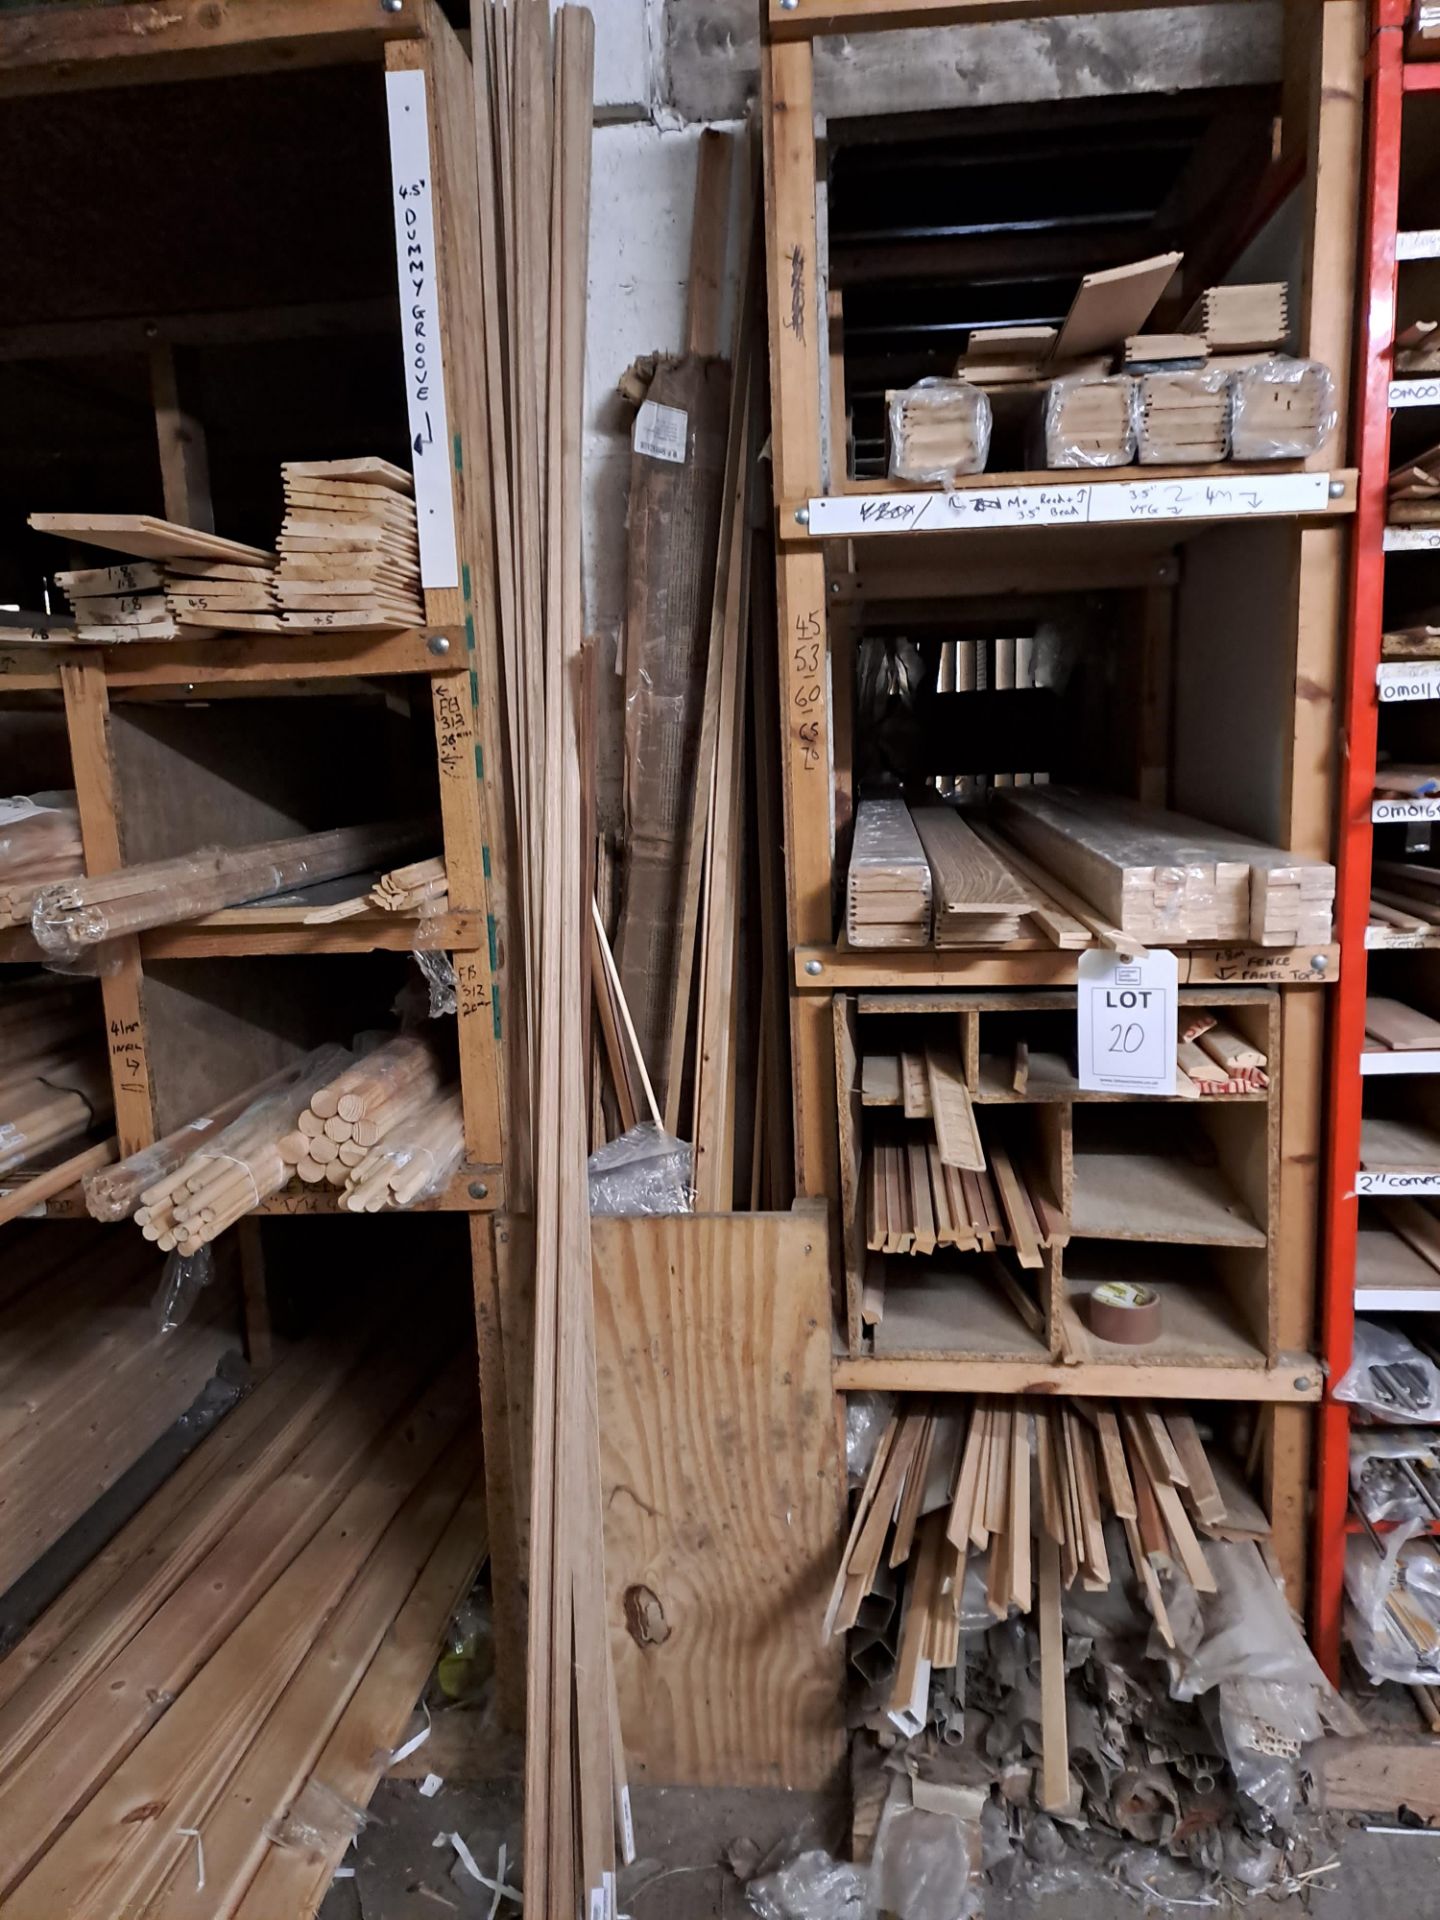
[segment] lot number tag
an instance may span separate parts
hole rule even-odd
[[[1173,1095],[1177,1040],[1177,962],[1173,952],[1150,951],[1142,961],[1127,960],[1110,951],[1094,950],[1078,956],[1078,1081],[1082,1090],[1157,1095]]]

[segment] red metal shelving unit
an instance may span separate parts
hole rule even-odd
[[[1349,1411],[1329,1393],[1350,1363],[1354,1330],[1358,1204],[1355,1192],[1360,1150],[1364,1024],[1369,958],[1366,945],[1374,831],[1370,813],[1376,767],[1386,560],[1387,479],[1390,467],[1392,354],[1397,321],[1397,255],[1403,131],[1407,100],[1440,91],[1440,61],[1407,58],[1410,0],[1374,0],[1367,72],[1365,232],[1359,263],[1362,293],[1354,399],[1354,454],[1359,477],[1352,550],[1351,609],[1337,858],[1341,977],[1334,997],[1329,1065],[1326,1198],[1321,1343],[1329,1380],[1319,1422],[1312,1631],[1314,1650],[1332,1678],[1339,1678],[1344,1558],[1348,1519]],[[1440,439],[1440,411],[1437,406],[1433,438]]]

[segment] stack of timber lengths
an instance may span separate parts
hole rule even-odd
[[[1087,171],[1095,104],[1045,103],[1043,164],[1038,124],[998,138],[1038,180],[1061,150],[1101,239],[1010,231],[998,242],[877,231],[925,182],[934,141],[995,165],[994,129],[963,112],[827,124],[815,40],[1014,17],[986,0],[900,9],[866,0],[767,0],[762,75],[790,1019],[798,1193],[838,1205],[842,1236],[836,1388],[1255,1402],[1253,1477],[1292,1596],[1307,1594],[1306,1515],[1319,1373],[1315,1311],[1326,991],[1340,973],[1330,922],[1336,675],[1354,475],[1345,463],[1366,4],[1331,0],[1285,37],[1285,76],[1247,163],[1200,217],[1176,212],[1207,166],[1203,142],[1152,185],[1139,158],[1126,172],[1130,228]],[[1059,350],[1060,317],[1148,275],[1125,382],[1205,380],[1173,362],[1210,325],[1220,354],[1252,333],[1333,371],[1338,419],[1320,451],[1301,460],[1229,461],[1226,423],[1207,415],[1210,442],[1167,453],[1159,392],[1139,418],[1146,444],[1133,467],[1123,411],[1085,415],[1095,458],[1048,472],[1027,365]],[[1135,868],[1197,861],[1198,821],[1214,824],[1191,931],[1174,939],[1185,1011],[1237,1032],[1265,1066],[1228,1065],[1180,1031],[1175,1099],[1144,1111],[1077,1088],[1073,992],[1084,950],[1169,946],[1155,901],[1127,921],[1124,874],[1104,903],[1017,822],[1058,815],[1051,779],[1145,823],[1171,816],[1171,846],[1134,854]],[[938,370],[933,338],[968,330],[957,371],[983,383],[995,416],[987,471],[908,483],[883,474],[882,398]],[[1096,1336],[1087,1299],[1102,1280],[1160,1278],[1166,1302],[1158,1342],[1122,1350]],[[950,1171],[927,1111],[926,1051],[953,1052],[987,1172]],[[975,891],[975,939],[963,927],[972,846],[997,858],[1019,891],[1004,939],[983,926],[1000,902]],[[1258,233],[1286,233],[1304,268],[1286,287],[1250,287],[1240,255]],[[941,797],[966,835],[953,888],[919,826]],[[1106,137],[1139,137],[1117,100]],[[1083,381],[1094,341],[1064,341]],[[1014,309],[990,293],[1001,254]],[[1008,223],[1046,207],[1006,203]]]
[[[508,1203],[510,991],[510,844],[483,362],[472,316],[481,297],[473,65],[438,4],[247,7],[217,36],[203,6],[182,0],[142,36],[119,3],[48,21],[42,43],[0,24],[0,85],[15,116],[53,124],[100,101],[113,132],[54,188],[45,264],[47,341],[27,357],[111,356],[155,408],[138,437],[78,402],[51,480],[20,460],[3,549],[8,598],[56,612],[0,648],[0,711],[27,764],[53,745],[55,761],[25,791],[73,794],[84,872],[62,850],[43,880],[123,897],[131,875],[214,846],[251,849],[358,820],[386,823],[308,867],[277,862],[263,887],[139,905],[107,928],[91,1020],[100,1081],[79,1134],[56,1135],[50,1158],[6,1172],[0,1217],[31,1246],[85,1212],[80,1183],[227,1104],[321,1043],[392,1025],[396,994],[426,994],[411,954],[422,951],[452,1052],[432,1149],[453,1170],[425,1221],[354,1219],[329,1181],[265,1195],[223,1243],[239,1255],[246,1353],[260,1387],[214,1435],[222,1470],[201,1492],[197,1453],[120,1537],[0,1684],[8,1711],[0,1779],[7,1903],[40,1911],[315,1912],[345,1846],[272,1845],[251,1794],[258,1781],[305,1836],[308,1785],[364,1806],[426,1682],[453,1607],[491,1557],[500,1714],[514,1728],[523,1718],[524,1620],[492,1216]],[[127,1467],[109,1433],[150,1438],[189,1406],[212,1369],[232,1288],[206,1289],[177,1334],[156,1332],[157,1249],[111,1214],[84,1298],[112,1279],[93,1319],[24,1338],[82,1398],[94,1445],[61,1437],[54,1393],[19,1434],[26,1460],[54,1454],[54,1502],[26,1494],[27,1559]],[[392,1427],[426,1391],[325,1411],[314,1394],[339,1388],[335,1352],[290,1354],[271,1324],[265,1255],[277,1272],[305,1232],[312,1278],[416,1234],[414,1322],[441,1323],[428,1289],[456,1280],[476,1333],[449,1327],[453,1369],[434,1386],[425,1458]],[[300,1444],[329,1449],[331,1514],[311,1503],[308,1545],[288,1507],[243,1568],[247,1599],[198,1636],[206,1564],[251,1493],[284,1505]],[[124,126],[163,125],[176,190],[147,261],[144,328],[123,270],[130,242],[99,246],[97,208],[136,202]],[[284,124],[325,205],[286,270],[257,234],[277,186],[272,130]],[[91,1745],[111,1661],[174,1711]],[[0,930],[0,1019],[45,958],[22,908]],[[67,310],[80,230],[90,232],[92,306]],[[170,1800],[162,1850],[153,1823],[125,1824],[136,1797]],[[195,1843],[175,1828],[205,1829],[210,1885],[197,1900]],[[45,1754],[88,1755],[59,1794]],[[98,509],[25,528],[29,511],[74,502]],[[90,1664],[58,1680],[45,1663],[62,1645]],[[281,466],[290,518],[275,568]],[[377,1163],[387,1210],[410,1197]],[[47,1678],[32,1715],[22,1669]],[[127,1666],[130,1633],[159,1653]],[[291,1230],[280,1215],[332,1215]],[[424,393],[412,375],[418,326]],[[311,366],[296,402],[296,356]]]

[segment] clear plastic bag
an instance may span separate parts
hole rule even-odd
[[[960,475],[983,472],[988,458],[992,424],[991,402],[983,390],[960,378],[927,378],[908,388],[888,394],[889,471],[892,478],[947,485]]]
[[[1126,375],[1100,376],[1066,376],[1048,383],[1043,414],[1045,465],[1051,468],[1105,468],[1132,464],[1137,450],[1134,379]]]
[[[1345,1635],[1365,1672],[1375,1682],[1434,1683],[1440,1675],[1440,1656],[1423,1651],[1440,1631],[1440,1550],[1423,1532],[1424,1522],[1402,1522],[1384,1540],[1383,1551],[1365,1534],[1347,1541],[1345,1568]],[[1419,1629],[1418,1642],[1409,1622]]]
[[[828,1852],[818,1849],[803,1853],[781,1870],[750,1882],[745,1891],[749,1905],[761,1920],[871,1920],[870,1873],[853,1865],[835,1860]]]
[[[423,975],[429,994],[429,1017],[433,1019],[457,1014],[457,984],[453,964],[446,952],[422,948],[412,949],[412,958]]]
[[[187,1321],[201,1292],[212,1283],[214,1276],[214,1257],[211,1247],[206,1243],[195,1254],[185,1255],[173,1250],[167,1257],[153,1305],[156,1324],[162,1333],[172,1332]]]
[[[1276,355],[1234,372],[1232,379],[1231,424],[1231,454],[1238,461],[1305,458],[1321,450],[1337,425],[1334,379],[1324,363]]]
[[[1136,378],[1134,402],[1138,459],[1141,464],[1213,463],[1224,459],[1230,450],[1231,375],[1220,367],[1147,373]]]
[[[366,1811],[313,1775],[287,1811],[266,1826],[266,1837],[278,1848],[303,1854],[315,1862],[331,1857],[337,1862],[371,1818]]]
[[[1355,1320],[1352,1364],[1334,1389],[1334,1398],[1365,1409],[1376,1421],[1386,1424],[1429,1424],[1440,1420],[1440,1371],[1403,1333],[1359,1317]]]
[[[944,1814],[917,1809],[891,1793],[877,1831],[871,1867],[874,1907],[898,1920],[968,1920],[982,1910],[983,1898],[979,1882],[981,1839],[979,1825]]]
[[[85,871],[74,791],[54,790],[0,799],[0,927],[28,923],[36,894],[44,886]]]
[[[886,1393],[857,1392],[847,1395],[845,1415],[847,1474],[852,1489],[863,1483],[882,1435],[894,1411],[894,1396]]]
[[[1404,1427],[1388,1427],[1352,1431],[1350,1438],[1350,1484],[1354,1505],[1370,1522],[1429,1517],[1432,1511],[1425,1495],[1440,1493],[1440,1477],[1422,1492],[1410,1476],[1440,1476],[1440,1435],[1433,1430]]]
[[[651,1215],[693,1212],[693,1154],[690,1146],[649,1122],[642,1122],[592,1154],[588,1162],[589,1206],[592,1215]]]

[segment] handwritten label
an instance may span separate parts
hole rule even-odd
[[[686,410],[647,400],[641,406],[637,414],[632,435],[632,448],[641,455],[676,464],[683,464],[687,457],[689,440],[688,417]]]
[[[1387,404],[1392,408],[1418,407],[1440,405],[1440,380],[1430,379],[1400,379],[1390,382]]]
[[[823,620],[819,608],[797,616],[793,629],[790,685],[791,731],[799,750],[802,769],[811,772],[821,766],[822,758],[825,694],[825,648]]]
[[[474,778],[474,757],[469,713],[454,679],[439,679],[434,682],[434,716],[438,768],[443,779]]]
[[[117,1073],[116,1090],[123,1093],[145,1094],[148,1090],[146,1057],[142,1024],[139,1019],[125,1020],[116,1018],[108,1023],[109,1052]]]
[[[1153,950],[1141,961],[1126,960],[1111,951],[1095,950],[1082,953],[1078,960],[1078,1085],[1084,1090],[1170,1095],[1174,1092],[1177,1037],[1177,962],[1174,953]]]
[[[1367,950],[1418,950],[1437,943],[1430,933],[1401,931],[1383,926],[1370,925],[1366,929],[1364,943]]]
[[[1428,551],[1440,549],[1440,528],[1419,526],[1390,526],[1383,531],[1383,550],[1387,552],[1410,551]]]
[[[1412,1171],[1360,1171],[1356,1178],[1356,1192],[1358,1196],[1381,1195],[1430,1194],[1440,1193],[1440,1170],[1416,1170]]]
[[[1440,795],[1409,798],[1376,799],[1372,802],[1371,817],[1373,823],[1386,823],[1440,820]]]
[[[979,528],[1129,523],[1190,519],[1237,519],[1324,510],[1329,503],[1329,476],[1321,472],[1239,476],[1233,481],[1210,476],[1187,480],[1162,479],[1115,482],[1061,481],[987,489],[983,485],[950,492],[826,496],[809,501],[809,532],[821,536]]]
[[[459,583],[451,471],[450,441],[442,359],[431,162],[424,73],[409,70],[389,72],[385,76],[408,415],[412,453],[422,584],[428,588],[454,588]]]
[[[1440,229],[1413,229],[1396,233],[1396,261],[1409,261],[1440,258]]]
[[[1245,946],[1193,950],[1188,975],[1191,984],[1210,983],[1235,985],[1306,984],[1329,983],[1337,977],[1336,954],[1327,948],[1271,950]],[[1313,962],[1318,958],[1323,962],[1318,968]]]
[[[494,1005],[490,985],[482,972],[476,958],[458,953],[454,956],[458,1016],[462,1018],[488,1011]]]
[[[1440,698],[1440,660],[1410,663],[1380,663],[1377,672],[1379,699],[1382,704],[1428,700]]]

